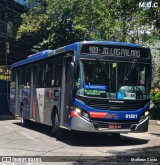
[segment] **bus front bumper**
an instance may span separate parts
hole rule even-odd
[[[103,124],[103,127],[99,126],[101,125],[96,125],[96,127],[94,122],[92,122],[88,121],[84,119],[81,117],[73,117],[71,121],[71,130],[85,131],[90,132],[99,132],[106,133],[104,132],[113,133],[127,133],[131,132],[129,133],[136,132],[147,132],[148,130],[148,126],[149,118],[148,115],[145,119],[137,124],[133,123],[135,124],[128,124],[128,127],[126,127],[126,124],[128,123],[119,123],[115,121],[114,123],[113,122],[111,123],[110,121],[110,123],[106,123],[106,128]],[[118,129],[112,129],[108,128],[108,126],[109,124],[121,124],[122,128]],[[125,128],[124,126],[125,124]]]

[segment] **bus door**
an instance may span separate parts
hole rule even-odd
[[[62,76],[61,93],[61,101],[60,118],[60,125],[63,126],[67,127],[68,125],[68,117],[71,105],[72,95],[72,78],[71,80],[72,76],[71,66],[72,58],[74,56],[69,56],[71,57],[65,57],[63,60]]]
[[[24,118],[29,119],[30,119],[30,94],[31,96],[30,92],[31,93],[30,89],[31,83],[31,76],[30,69],[31,68],[27,67],[25,69],[25,73],[26,74],[22,75],[22,77],[24,80],[24,86],[23,101],[23,106],[24,114]]]
[[[31,79],[30,94],[30,119],[34,120],[35,122],[36,120],[36,114],[37,104],[35,103],[37,103],[36,99],[37,101],[36,89],[36,85],[37,81],[36,83],[37,71],[37,67],[35,66],[33,66],[31,72]]]
[[[10,111],[13,112],[11,113],[15,115],[16,111],[15,113],[16,99],[16,74],[15,69],[12,69],[11,79],[10,84]]]
[[[20,112],[20,97],[19,99],[20,95],[20,70],[16,70],[15,74],[16,78],[15,77],[16,81],[16,85],[15,96],[16,97],[15,100],[15,116],[20,116],[21,115]]]

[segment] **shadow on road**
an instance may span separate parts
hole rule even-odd
[[[150,133],[150,134],[160,137],[160,133]]]
[[[72,146],[84,146],[91,147],[96,146],[94,147],[101,146],[125,146],[136,145],[140,145],[148,143],[148,140],[144,139],[128,137],[124,134],[121,134],[121,135],[120,139],[113,139],[113,138],[110,134],[106,134],[102,133],[103,134],[94,133],[90,133],[73,131],[71,132],[67,132],[66,139],[61,141],[62,142]],[[52,137],[51,130],[51,128],[52,127],[37,123],[32,123],[25,127],[25,128],[39,132],[48,136]],[[18,122],[12,123],[18,125],[16,126],[20,126],[22,125]],[[55,139],[55,137],[52,138]]]
[[[125,146],[136,145],[140,145],[148,143],[148,140],[144,139],[134,138],[128,137],[122,133],[120,139],[115,139],[110,135],[112,134],[102,134],[92,133],[76,132],[72,132],[71,139],[67,141],[68,144],[74,146]]]

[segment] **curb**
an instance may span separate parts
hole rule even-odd
[[[160,120],[149,120],[150,125],[151,124],[160,125]]]
[[[15,119],[15,117],[11,115],[0,115],[0,121],[3,120],[11,120]]]

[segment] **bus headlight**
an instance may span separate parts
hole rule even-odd
[[[147,111],[143,114],[146,116],[150,115],[149,114],[149,111]]]
[[[75,106],[74,110],[77,114],[84,118],[84,119],[89,120],[89,116],[88,112],[85,111],[80,108],[76,107]]]
[[[82,115],[82,110],[79,108],[75,107],[75,109],[74,109],[76,113],[80,115],[81,113]]]

